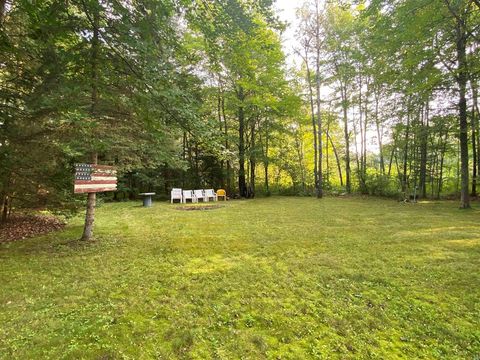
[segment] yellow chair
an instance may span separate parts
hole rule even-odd
[[[223,197],[224,201],[228,200],[227,199],[226,191],[223,189],[218,189],[216,193],[217,197],[217,199],[221,197]]]

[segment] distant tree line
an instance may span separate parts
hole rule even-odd
[[[366,5],[362,2],[325,2],[314,0],[306,1],[297,14],[299,21],[297,53],[303,58],[302,70],[306,92],[304,100],[310,107],[314,140],[314,171],[317,193],[321,193],[322,179],[331,179],[329,166],[324,169],[325,153],[335,150],[338,170],[337,184],[344,186],[346,192],[356,191],[384,195],[398,192],[405,198],[416,192],[419,196],[440,198],[442,194],[460,194],[462,208],[470,207],[470,196],[477,196],[477,190],[480,155],[478,92],[479,70],[480,9],[478,1],[470,0],[451,1],[405,0],[396,2],[375,0]],[[343,129],[342,133],[332,134],[325,124],[331,125],[326,117],[333,114]],[[373,138],[376,151],[370,151]],[[325,97],[321,97],[321,88],[325,89]]]

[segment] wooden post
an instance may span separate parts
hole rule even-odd
[[[81,238],[82,241],[87,241],[92,240],[93,236],[94,220],[95,213],[96,197],[96,193],[88,193],[85,222],[83,234]],[[97,153],[92,153],[92,164],[97,165],[98,157]]]

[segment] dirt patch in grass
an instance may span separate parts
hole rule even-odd
[[[65,223],[59,219],[53,216],[39,215],[13,215],[4,225],[0,226],[0,243],[19,240],[48,233],[54,231],[64,229]]]
[[[178,207],[175,209],[180,210],[186,211],[203,210],[211,210],[218,209],[223,207],[223,205],[201,205],[199,206],[193,205],[191,206],[184,206]]]

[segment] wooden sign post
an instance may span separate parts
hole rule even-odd
[[[88,193],[84,231],[81,240],[91,240],[93,236],[94,215],[95,211],[96,197],[96,192],[116,191],[117,187],[117,183],[116,168],[112,166],[100,165],[96,164],[96,157],[95,155],[93,164],[75,164],[75,174],[74,193],[79,194]]]

